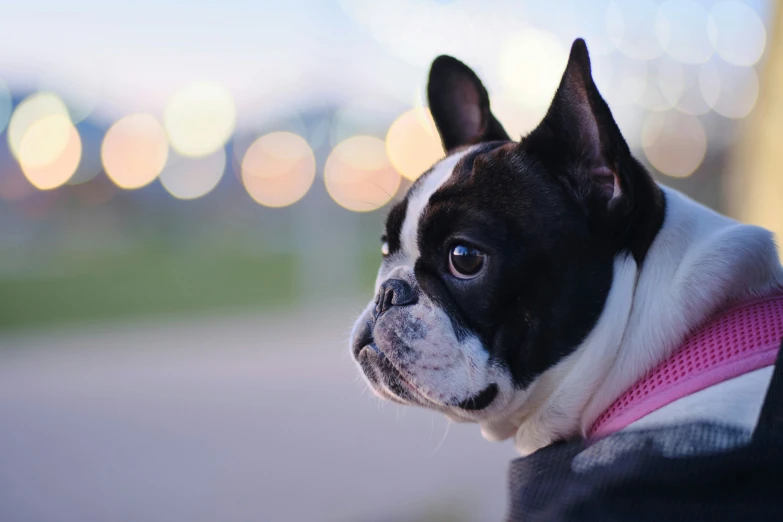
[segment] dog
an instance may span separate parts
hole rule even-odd
[[[454,421],[478,423],[485,438],[496,441],[512,438],[523,456],[556,442],[586,437],[591,425],[621,394],[676,351],[688,335],[719,311],[781,291],[783,272],[771,232],[733,221],[656,182],[632,154],[592,78],[586,43],[575,40],[563,75],[546,115],[537,127],[519,141],[512,141],[491,111],[487,91],[473,71],[455,58],[440,55],[431,66],[427,90],[429,107],[447,155],[420,176],[388,214],[382,239],[382,258],[373,297],[352,328],[351,352],[372,391],[385,400],[437,410]],[[673,425],[692,420],[714,421],[753,431],[773,371],[770,364],[673,401],[627,427]]]

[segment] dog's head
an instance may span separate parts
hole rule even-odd
[[[373,299],[355,324],[351,341],[353,355],[374,392],[385,399],[439,410],[455,420],[478,421],[501,417],[524,402],[525,392],[538,376],[576,350],[597,323],[612,283],[614,257],[632,254],[640,264],[661,222],[663,200],[659,189],[631,153],[593,81],[585,42],[578,40],[573,45],[565,72],[546,116],[535,130],[517,142],[511,140],[490,110],[487,92],[473,71],[452,57],[440,56],[431,66],[428,89],[429,106],[448,155],[413,183],[405,198],[390,210],[382,240],[382,259]]]

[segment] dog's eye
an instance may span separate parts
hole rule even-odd
[[[389,247],[388,242],[384,241],[381,246],[381,252],[384,257],[389,255]]]
[[[486,254],[474,248],[463,245],[457,245],[451,251],[449,257],[449,266],[451,274],[462,279],[470,279],[479,275],[482,271],[486,263]]]

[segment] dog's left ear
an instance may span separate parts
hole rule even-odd
[[[566,162],[576,193],[582,198],[597,202],[605,209],[615,208],[624,201],[632,190],[633,182],[632,176],[639,174],[634,166],[629,149],[606,103],[600,94],[592,78],[589,54],[584,40],[578,38],[572,46],[567,66],[548,112],[541,123],[527,138],[532,147],[543,152],[554,161]]]
[[[465,64],[450,56],[442,55],[435,59],[431,67],[427,90],[429,106],[445,150],[450,152],[459,147],[486,141],[509,140],[509,136],[491,112],[489,98],[486,90],[476,74]]]

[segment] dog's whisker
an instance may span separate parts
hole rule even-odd
[[[370,209],[372,210],[376,210],[382,207],[384,205],[379,205],[379,204],[361,200],[352,199],[351,201],[358,203],[362,203],[368,205],[373,208]]]
[[[450,429],[452,422],[450,419],[446,419],[447,423],[443,434],[439,442],[430,455],[434,455],[442,446],[450,430]]]
[[[393,195],[388,193],[386,190],[377,183],[372,180],[368,180],[390,198],[393,198]]]

